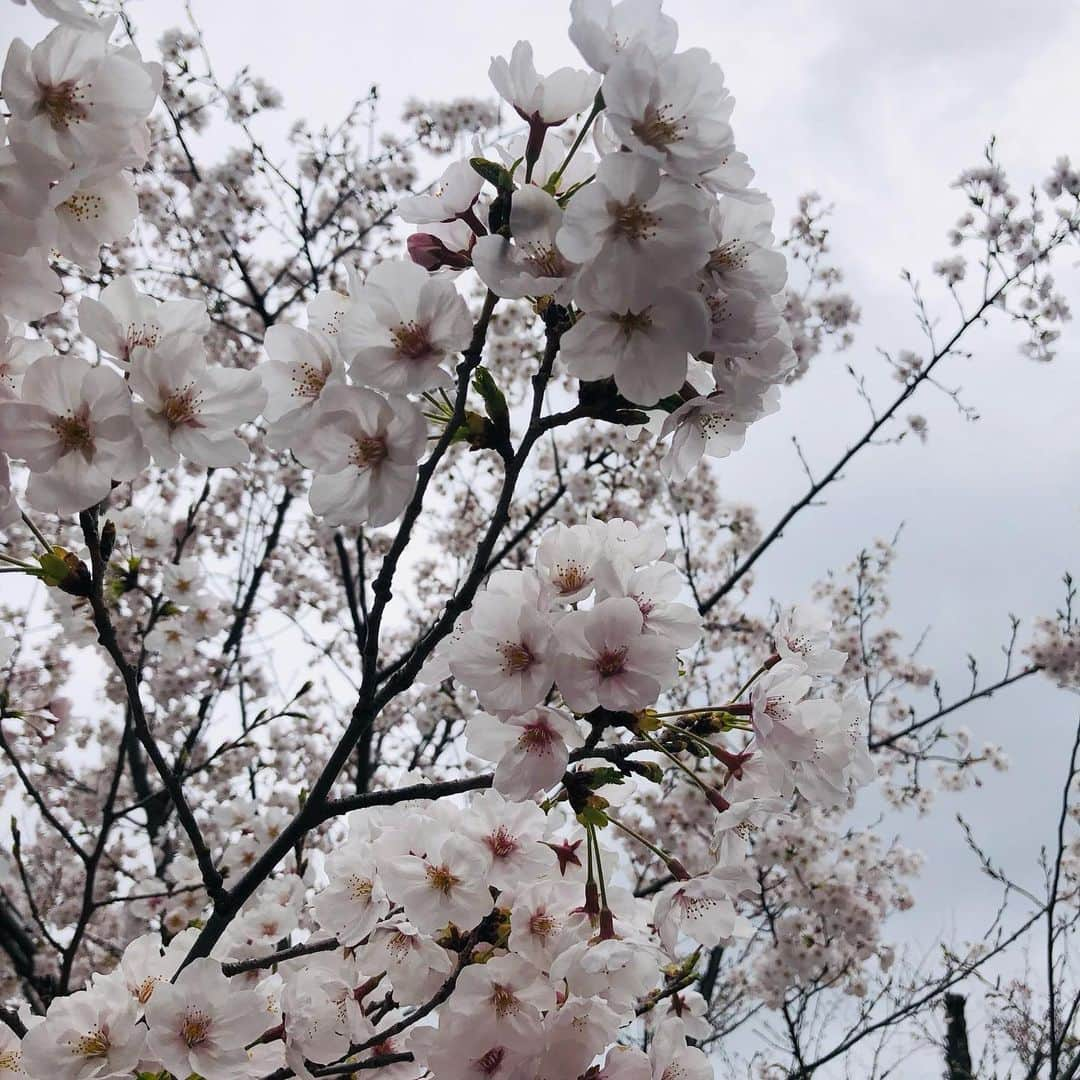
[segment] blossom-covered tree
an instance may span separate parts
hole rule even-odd
[[[1027,356],[1048,361],[1068,312],[1050,265],[1080,238],[1080,176],[1064,157],[1029,202],[1014,194],[993,152],[958,181],[967,206],[938,269],[960,312],[953,332],[928,334],[929,354],[891,358],[900,387],[851,446],[771,528],[716,493],[720,464],[825,349],[847,346],[859,313],[829,259],[820,202],[807,196],[782,240],[732,126],[734,102],[720,66],[651,0],[572,0],[569,33],[584,66],[540,74],[527,41],[491,61],[490,80],[506,109],[485,101],[410,102],[400,127],[378,133],[374,90],[333,129],[294,125],[286,159],[267,152],[257,114],[282,106],[276,90],[247,71],[221,82],[197,27],[167,33],[150,59],[127,10],[105,17],[73,0],[33,0],[54,26],[37,42],[12,41],[3,68],[0,150],[0,574],[4,574],[0,763],[12,823],[0,861],[0,1073],[15,1078],[381,1076],[440,1080],[814,1076],[902,1025],[912,1031],[952,987],[1015,945],[1043,936],[1043,978],[1003,994],[994,1050],[1032,1078],[1077,1076],[1080,990],[1069,965],[1078,916],[1077,748],[1064,770],[1060,822],[1043,855],[1046,890],[1014,914],[1015,881],[971,840],[1003,896],[1000,915],[977,946],[952,945],[932,969],[913,969],[889,935],[888,916],[910,906],[919,855],[850,821],[859,790],[876,783],[894,805],[927,807],[935,785],[957,788],[1006,759],[952,724],[961,709],[1040,672],[1067,686],[1080,685],[1080,641],[1072,595],[1022,651],[1015,623],[1004,675],[950,699],[887,624],[891,545],[880,543],[788,607],[763,614],[749,601],[754,564],[869,444],[924,430],[899,412],[987,320],[1020,324]],[[222,161],[206,161],[196,136],[212,126],[235,138]]]

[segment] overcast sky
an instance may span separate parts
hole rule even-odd
[[[964,205],[949,185],[963,167],[977,163],[988,136],[997,135],[1001,160],[1020,188],[1040,181],[1060,153],[1080,154],[1075,104],[1080,98],[1080,6],[1068,0],[817,0],[756,0],[752,3],[670,0],[665,7],[680,22],[682,47],[705,45],[724,68],[736,100],[735,133],[786,223],[799,193],[814,188],[835,204],[834,251],[865,316],[854,347],[845,357],[822,356],[810,376],[786,394],[781,412],[755,427],[746,449],[724,465],[725,495],[755,501],[767,526],[805,485],[789,439],[797,434],[813,466],[821,471],[865,425],[865,411],[842,368],[850,359],[885,393],[894,392],[874,349],[922,348],[900,267],[923,279],[932,310],[951,326],[951,305],[931,277],[930,263],[948,253],[943,235]],[[858,459],[822,507],[807,511],[759,567],[759,599],[798,600],[826,570],[849,560],[860,547],[905,525],[894,592],[896,624],[913,636],[932,628],[923,659],[938,668],[949,695],[963,691],[967,652],[996,669],[1009,611],[1027,617],[1052,610],[1061,597],[1060,574],[1069,566],[1080,575],[1080,439],[1078,428],[1080,326],[1067,328],[1056,363],[1042,367],[1018,355],[1016,334],[999,320],[972,337],[973,359],[951,359],[941,373],[983,417],[969,424],[942,395],[923,388],[910,407],[930,419],[930,442],[872,449]],[[580,62],[565,35],[567,5],[536,0],[375,3],[350,0],[193,0],[221,77],[246,64],[284,91],[287,117],[332,122],[373,83],[379,85],[386,119],[393,119],[405,99],[491,94],[485,72],[492,53],[508,54],[518,37],[533,41],[540,71]],[[1038,845],[1050,841],[1062,759],[1080,713],[1080,698],[1027,682],[969,711],[965,720],[976,736],[1003,744],[1015,764],[1010,773],[987,775],[982,790],[942,798],[930,819],[888,817],[886,825],[929,857],[916,909],[892,926],[896,937],[922,950],[940,936],[979,936],[998,899],[966,852],[954,816],[960,809],[999,860],[1033,884]],[[184,16],[179,0],[146,0],[129,5],[147,44]],[[4,5],[5,29],[35,39],[44,24],[32,11]],[[1058,275],[1074,307],[1080,309],[1076,259],[1069,256]],[[926,1058],[898,1076],[924,1076],[937,1067]]]

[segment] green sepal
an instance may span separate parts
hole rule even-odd
[[[481,365],[477,367],[473,375],[472,386],[483,399],[488,417],[499,431],[509,437],[510,428],[509,423],[509,409],[504,395],[488,369]]]
[[[515,189],[511,172],[501,165],[482,157],[472,157],[469,162],[472,169],[486,181],[491,184],[501,193],[512,193]]]
[[[606,813],[603,809],[589,805],[586,805],[577,815],[577,819],[579,823],[586,827],[591,826],[598,828],[604,828],[608,823],[608,818]]]

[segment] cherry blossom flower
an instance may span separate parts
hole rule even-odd
[[[660,60],[640,41],[621,51],[609,67],[603,86],[606,119],[622,142],[631,149],[658,162],[669,174],[693,182],[722,163],[733,148],[732,130],[727,122],[735,102],[725,87],[721,68],[712,61],[706,49],[693,48]]]
[[[532,45],[526,41],[517,41],[508,62],[504,57],[493,57],[488,72],[490,80],[503,99],[509,103],[530,126],[531,133],[526,159],[534,161],[547,128],[560,125],[572,116],[588,108],[592,103],[601,80],[596,74],[564,67],[545,77],[538,74],[534,65]]]
[[[201,341],[210,328],[210,322],[204,303],[196,300],[175,300],[162,303],[149,296],[137,292],[131,277],[118,277],[102,290],[98,301],[85,296],[78,305],[80,329],[105,352],[123,365],[127,364],[135,348],[152,350],[164,345],[177,352],[201,349]]]
[[[532,798],[537,792],[549,789],[561,780],[568,764],[570,748],[582,745],[583,740],[572,719],[555,709],[540,706],[500,720],[483,713],[475,713],[469,720],[466,731],[468,752],[497,763],[493,784],[495,790],[508,799],[520,802]]]
[[[676,1019],[670,1019],[661,1024],[655,1033],[649,1045],[649,1060],[652,1066],[652,1080],[713,1080],[714,1070],[705,1054],[700,1048],[688,1046],[682,1024]]]
[[[561,338],[561,356],[569,372],[581,379],[593,381],[613,375],[619,392],[636,404],[651,405],[678,390],[686,378],[688,353],[697,353],[705,347],[707,315],[702,300],[696,293],[683,289],[655,286],[643,268],[635,267],[586,276],[578,284],[574,298],[585,314]]]
[[[803,700],[813,684],[802,662],[782,661],[769,670],[756,682],[751,691],[752,721],[756,744],[765,752],[788,762],[806,759],[813,751],[814,737],[808,729],[811,714],[829,706],[823,699],[816,702]]]
[[[23,1080],[27,1075],[22,1065],[22,1056],[21,1041],[12,1029],[5,1023],[0,1026],[0,1080]]]
[[[323,1064],[339,1059],[348,1053],[351,1045],[365,1041],[374,1030],[353,993],[353,979],[344,977],[349,974],[344,964],[338,967],[320,957],[300,971],[289,975],[281,997],[281,1009],[285,1026],[286,1062],[301,1076],[308,1072],[303,1065],[305,1058]]]
[[[514,890],[522,881],[534,879],[551,865],[550,853],[539,842],[544,833],[545,816],[535,803],[523,801],[509,802],[496,790],[489,790],[473,798],[461,833],[476,842],[488,861],[484,874],[488,883],[501,890]]]
[[[666,638],[677,648],[686,648],[697,642],[701,636],[702,618],[694,608],[676,599],[684,590],[684,582],[677,568],[670,563],[658,562],[635,568],[626,560],[609,561],[603,565],[599,574],[597,595],[601,598],[612,596],[629,597],[635,601],[643,618],[642,632],[656,634]]]
[[[385,971],[394,991],[394,998],[403,1005],[416,1005],[427,1001],[444,982],[453,969],[454,962],[449,952],[415,927],[402,916],[398,915],[376,926],[360,953],[362,970],[377,972]]]
[[[144,1055],[146,1031],[137,1021],[136,1003],[128,994],[112,986],[101,986],[54,999],[44,1021],[31,1029],[22,1042],[22,1066],[28,1076],[55,1077],[59,1080],[98,1080],[130,1074]]]
[[[544,1029],[546,1043],[543,1053],[537,1060],[536,1080],[554,1080],[583,1074],[595,1057],[615,1040],[620,1024],[620,1017],[601,997],[595,996],[587,998],[571,997],[546,1014]]]
[[[865,699],[856,692],[849,692],[840,704],[828,699],[821,701],[808,718],[807,724],[813,743],[812,751],[792,764],[789,787],[797,790],[814,804],[825,807],[839,806],[847,802],[853,788],[872,782],[876,776],[876,770],[867,748],[866,728],[868,709]]]
[[[146,1017],[149,1028],[148,1055],[157,1059],[169,1071],[179,1077],[196,1073],[206,1077],[242,1075],[246,1070],[248,1060],[245,1048],[269,1027],[259,996],[254,991],[241,989],[223,975],[220,964],[211,958],[203,957],[195,960],[182,970],[173,982],[164,982],[156,988],[146,1007]]]
[[[599,996],[622,1017],[632,1014],[637,1000],[645,995],[658,981],[656,948],[645,941],[612,938],[575,943],[560,953],[553,964],[550,974],[553,985],[565,980],[569,993],[581,997]]]
[[[485,1031],[478,1032],[470,1016],[450,1013],[437,1028],[415,1028],[407,1045],[418,1061],[441,1080],[514,1080],[521,1075],[529,1055],[515,1050],[501,1041],[498,1036]]]
[[[343,387],[335,392],[332,402],[323,403],[313,421],[313,432],[297,455],[315,471],[309,495],[312,510],[333,525],[370,523],[373,527],[387,524],[399,515],[408,502],[416,485],[417,463],[425,450],[427,437],[425,420],[419,410],[404,398],[385,399],[374,392],[357,387]]]
[[[317,330],[305,330],[279,323],[268,328],[263,343],[270,360],[256,369],[267,392],[267,401],[262,410],[268,423],[267,442],[273,449],[283,449],[291,446],[305,435],[310,427],[315,409],[328,385],[332,388],[345,384],[345,371],[336,347],[329,335]]]
[[[612,597],[599,601],[591,610],[569,613],[559,627],[559,653],[555,661],[556,683],[568,707],[579,713],[587,713],[598,707],[619,711],[635,711],[654,704],[661,692],[673,684],[677,676],[676,654],[672,644],[659,636],[642,634],[643,618],[637,603],[630,598]]]
[[[517,891],[511,912],[511,930],[507,945],[511,952],[522,957],[541,971],[549,971],[554,958],[575,938],[571,923],[571,912],[580,904],[580,886],[559,880],[543,880]]]
[[[726,197],[713,202],[709,219],[715,239],[704,268],[704,276],[714,287],[764,293],[771,295],[781,292],[785,285],[787,276],[785,256],[776,249],[772,231],[773,207],[766,201],[752,203],[741,199]]]
[[[569,37],[591,68],[606,73],[617,55],[629,46],[641,44],[650,49],[657,60],[669,57],[674,51],[679,33],[675,20],[661,12],[661,0],[621,0],[613,5],[612,0],[572,0]]]
[[[82,7],[81,0],[31,0],[34,8],[43,16],[63,24],[85,28],[94,28],[99,26],[99,21]],[[25,5],[25,0],[15,0],[15,3],[21,6]]]
[[[683,881],[670,882],[657,894],[653,920],[665,948],[674,953],[681,934],[685,934],[699,944],[709,947],[730,943],[737,938],[749,938],[753,930],[748,920],[737,914],[733,901],[737,894],[752,887],[754,882],[753,874],[739,866],[718,867],[709,873]]]
[[[32,144],[23,142],[16,146],[7,144],[7,120],[0,118],[0,207],[4,212],[0,228],[0,250],[16,256],[25,254],[30,248],[46,246],[48,242],[48,208],[56,203],[53,189],[64,176],[64,167]]]
[[[609,1049],[602,1067],[596,1075],[596,1080],[654,1080],[653,1070],[649,1057],[638,1048],[619,1044]]]
[[[661,463],[663,474],[674,483],[683,483],[705,455],[722,459],[743,445],[749,425],[779,407],[777,389],[747,377],[729,380],[725,388],[717,390],[706,396],[695,397],[685,402],[665,418],[660,434],[662,438],[671,437],[670,446]]]
[[[119,965],[107,975],[94,977],[94,987],[105,985],[122,988],[135,1002],[137,1015],[141,1016],[156,988],[174,975],[197,934],[197,930],[189,929],[175,935],[167,946],[163,945],[160,933],[148,933],[135,938],[124,950]]]
[[[330,885],[316,896],[312,905],[315,916],[321,927],[332,932],[344,946],[355,946],[369,935],[377,923],[389,913],[390,905],[377,871],[367,843],[349,838],[349,842],[333,851],[327,859],[326,871],[330,879]]]
[[[751,797],[733,803],[715,819],[715,829],[709,850],[715,857],[719,866],[738,865],[745,861],[750,849],[749,845],[753,837],[767,821],[774,819],[786,809],[784,799]]]
[[[433,276],[411,261],[388,260],[373,267],[355,301],[343,317],[338,338],[342,354],[349,362],[349,373],[356,383],[395,393],[415,393],[449,383],[449,374],[442,365],[447,358],[469,346],[473,325],[466,304],[450,280]]]
[[[709,316],[707,348],[710,352],[721,358],[740,357],[756,352],[781,331],[782,321],[778,307],[771,296],[744,290],[721,288],[703,293]]]
[[[589,597],[595,586],[596,567],[601,555],[601,537],[594,528],[584,524],[568,525],[559,523],[543,535],[537,548],[535,559],[537,573],[555,598],[564,603],[574,603]]]
[[[131,181],[124,175],[107,171],[102,175],[74,178],[59,185],[52,196],[55,206],[49,245],[87,270],[96,271],[100,268],[100,247],[129,235],[138,212],[138,199]]]
[[[113,480],[130,480],[144,467],[148,458],[133,420],[130,394],[122,379],[111,369],[92,366],[79,358],[49,355],[37,359],[25,373],[20,400],[0,400],[0,442],[11,456],[24,460],[32,473],[27,499],[38,510],[66,515],[93,505],[108,495]]]
[[[248,444],[234,433],[237,426],[255,419],[268,396],[256,372],[207,365],[201,351],[188,349],[174,339],[155,348],[136,347],[131,356],[131,386],[143,401],[135,409],[135,421],[154,460],[165,468],[176,464],[181,455],[196,464],[214,468],[239,465],[249,458]]]
[[[801,661],[810,675],[836,675],[841,671],[847,658],[846,652],[831,648],[832,625],[828,613],[820,607],[809,604],[799,604],[782,611],[776,630],[776,641],[778,654],[784,659]]]
[[[618,153],[605,157],[596,169],[596,179],[576,194],[569,203],[557,239],[559,250],[571,261],[590,264],[585,274],[599,273],[606,269],[618,273],[628,260],[646,259],[651,273],[671,284],[690,277],[705,265],[716,237],[707,220],[713,200],[692,185],[669,176],[662,176],[655,161],[638,155]]]
[[[576,265],[562,254],[556,244],[556,237],[563,223],[563,211],[553,197],[539,187],[529,183],[514,194],[510,214],[510,230],[514,241],[502,236],[488,236],[478,239],[472,251],[472,262],[482,282],[498,296],[509,298],[552,296],[559,302],[567,302]]]
[[[554,643],[552,618],[528,601],[515,605],[498,592],[486,591],[477,597],[471,609],[469,627],[447,650],[449,669],[455,678],[476,692],[483,708],[506,715],[522,713],[543,701],[554,680]]]
[[[542,1013],[555,1005],[555,991],[529,962],[517,956],[503,955],[481,964],[467,966],[459,976],[449,1004],[451,1012],[469,1018],[479,1039],[490,1038],[518,1052],[531,1054],[543,1046]]]
[[[379,872],[393,901],[402,905],[407,919],[421,931],[433,933],[452,923],[463,929],[471,929],[491,910],[492,900],[486,878],[487,855],[475,842],[432,826],[415,834],[413,828],[389,830],[376,841],[376,859]]]
[[[65,161],[84,167],[116,159],[130,150],[136,130],[150,112],[156,97],[156,78],[145,66],[125,51],[111,51],[104,32],[59,25],[32,49],[19,38],[11,43],[3,69],[2,94],[11,113],[10,132],[11,141],[25,141]]]
[[[613,561],[629,563],[633,567],[642,567],[663,557],[667,549],[664,527],[657,522],[640,528],[635,522],[615,517],[605,521],[591,520],[588,525],[600,539],[604,556]]]
[[[467,158],[450,164],[429,192],[400,199],[397,209],[399,216],[406,222],[414,224],[425,224],[448,221],[470,213],[479,195],[484,182],[482,177],[473,169]]]

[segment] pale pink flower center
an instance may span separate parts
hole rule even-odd
[[[96,1028],[77,1039],[75,1050],[78,1055],[86,1057],[101,1057],[106,1056],[112,1045],[106,1028]]]
[[[503,659],[503,669],[509,674],[516,674],[527,670],[533,663],[535,658],[526,645],[520,642],[503,642],[497,648]]]
[[[363,436],[355,440],[350,462],[358,468],[370,468],[382,462],[388,455],[388,449],[384,438],[376,436]]]
[[[412,950],[412,939],[410,936],[400,932],[395,932],[386,943],[386,951],[399,960],[409,954]]]
[[[709,272],[719,274],[741,269],[747,265],[749,258],[749,248],[740,241],[732,240],[721,245],[712,251],[705,269]]]
[[[402,357],[409,359],[419,359],[429,354],[431,350],[431,345],[425,328],[414,321],[400,324],[391,336],[397,351]]]
[[[105,203],[103,197],[93,193],[77,192],[62,203],[62,208],[66,211],[80,223],[86,223],[100,218]]]
[[[615,205],[613,215],[615,229],[629,240],[647,239],[654,235],[659,218],[639,202],[636,196],[631,196],[626,203]]]
[[[582,564],[572,561],[557,564],[555,568],[555,583],[560,593],[566,595],[577,591],[584,587],[588,580],[587,570]]]
[[[499,826],[497,830],[485,838],[485,842],[495,857],[507,857],[518,849],[519,845],[515,837],[503,826]]]
[[[453,872],[444,864],[436,867],[429,865],[425,868],[427,878],[431,889],[448,897],[455,886],[459,884],[461,879],[452,873]]]
[[[348,880],[349,892],[352,900],[368,902],[370,900],[373,889],[373,885],[372,881],[354,874],[349,876]]]
[[[646,109],[644,117],[632,125],[632,131],[642,142],[657,149],[662,150],[672,143],[679,141],[686,126],[686,114],[675,115],[671,105],[663,105],[658,108],[650,105]]]
[[[529,924],[529,930],[532,935],[537,937],[544,938],[550,937],[557,930],[557,925],[556,920],[547,912],[543,910],[532,913]]]
[[[501,1018],[517,1013],[519,1009],[519,1002],[511,989],[499,984],[494,984],[492,990],[491,1001],[497,1016]]]
[[[154,324],[142,324],[128,323],[125,332],[125,336],[128,352],[140,346],[152,349],[156,347],[160,340],[160,329]]]
[[[548,245],[537,242],[533,242],[523,245],[528,261],[533,270],[540,276],[556,277],[565,276],[566,270],[566,265],[560,254],[552,245]]]
[[[85,96],[81,87],[73,79],[62,83],[42,88],[41,104],[54,128],[67,128],[73,123],[77,123],[86,117],[86,109],[83,100]]]
[[[290,396],[311,399],[319,397],[325,385],[328,373],[321,365],[317,367],[308,361],[298,365],[298,369],[294,375],[294,385]]]
[[[201,1044],[207,1039],[211,1025],[211,1019],[209,1015],[200,1009],[192,1008],[185,1013],[184,1020],[179,1035],[186,1045],[190,1047]]]
[[[60,441],[63,454],[78,452],[89,458],[93,453],[95,446],[93,431],[90,423],[88,406],[83,406],[77,414],[68,414],[64,416],[57,416],[52,423],[52,430]]]
[[[653,324],[648,309],[636,313],[628,311],[623,314],[614,316],[613,321],[621,327],[625,338],[630,339],[635,333],[647,331]]]
[[[555,732],[545,725],[537,723],[524,727],[518,741],[518,746],[527,752],[534,753],[547,753],[557,737]]]
[[[625,645],[614,649],[609,648],[600,652],[596,658],[595,665],[597,672],[604,678],[611,677],[620,673],[624,670],[626,658],[630,647]]]
[[[201,397],[192,383],[175,390],[164,399],[161,410],[161,416],[171,429],[182,427],[203,427],[204,425],[197,419],[202,403]]]

